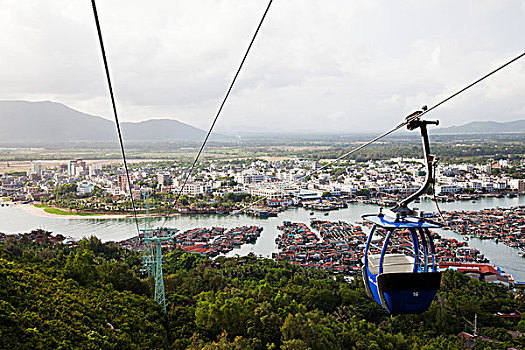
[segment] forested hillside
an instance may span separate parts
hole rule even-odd
[[[349,283],[341,277],[325,272],[253,257],[211,260],[179,251],[169,253],[165,259],[165,278],[168,306],[167,315],[152,300],[152,280],[140,280],[140,257],[138,253],[116,248],[92,238],[74,247],[8,240],[0,245],[0,349],[294,349],[407,349],[464,348],[463,340],[456,337],[477,314],[479,333],[499,342],[479,342],[478,348],[525,348],[524,337],[512,339],[508,331],[524,328],[524,322],[512,323],[492,314],[498,310],[525,310],[523,301],[504,286],[482,283],[453,272],[445,272],[441,290],[430,310],[423,315],[391,317],[367,297],[359,278]]]

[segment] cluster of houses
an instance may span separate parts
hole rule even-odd
[[[506,160],[500,160],[500,161],[488,164],[482,165],[463,164],[459,165],[448,165],[440,168],[436,191],[441,194],[460,193],[467,191],[480,193],[485,192],[492,192],[511,191],[521,193],[525,191],[525,181],[522,179],[514,179],[509,177],[492,175],[493,169],[500,169],[509,168],[509,162]]]
[[[285,206],[300,200],[319,198],[328,192],[331,196],[355,196],[385,193],[405,195],[416,191],[426,176],[422,160],[395,158],[387,160],[371,160],[365,163],[350,161],[321,168],[326,163],[299,159],[290,159],[282,161],[221,161],[209,162],[195,171],[186,183],[189,167],[175,163],[171,165],[145,164],[132,167],[130,177],[132,189],[121,166],[104,165],[100,162],[88,162],[78,159],[50,168],[41,161],[32,161],[30,170],[26,173],[17,172],[0,174],[0,195],[15,200],[36,200],[53,191],[58,185],[75,184],[78,196],[88,196],[98,187],[111,196],[140,198],[154,191],[178,193],[182,189],[182,194],[189,196],[244,194],[266,197],[268,206]],[[508,162],[504,160],[483,165],[470,164],[444,165],[437,167],[437,194],[499,192],[525,192],[525,183],[523,179],[514,179],[499,175],[493,175],[493,169],[509,167]]]

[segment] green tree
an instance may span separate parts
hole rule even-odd
[[[331,197],[332,195],[330,191],[325,191],[322,193],[322,197],[325,198]]]
[[[78,249],[75,253],[71,253],[68,255],[64,269],[64,277],[73,279],[84,285],[88,284],[95,281],[97,276],[97,271],[95,267],[94,258],[94,254],[91,250],[85,249]]]

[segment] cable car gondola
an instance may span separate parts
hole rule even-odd
[[[433,124],[438,125],[438,121],[426,121],[414,116],[423,112],[418,111],[407,117],[412,119],[407,125],[408,130],[420,129],[422,138],[424,158],[426,165],[426,176],[425,181],[421,188],[410,196],[402,200],[392,209],[384,211],[380,210],[379,214],[363,215],[363,219],[373,224],[372,228],[368,237],[363,260],[363,279],[368,295],[392,314],[417,314],[426,311],[429,307],[441,283],[441,273],[437,268],[434,245],[429,229],[440,228],[439,224],[429,220],[425,219],[424,213],[408,208],[408,204],[425,192],[429,185],[434,181],[432,172],[435,159],[429,152],[429,144],[426,124]],[[384,237],[375,245],[373,236],[378,231],[384,232]],[[392,240],[405,240],[403,246],[391,246]],[[410,250],[405,253],[401,250],[407,246],[411,246]]]

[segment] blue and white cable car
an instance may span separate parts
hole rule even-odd
[[[408,123],[409,131],[420,127],[423,144],[423,150],[426,163],[426,176],[424,184],[417,192],[399,202],[395,207],[375,215],[363,215],[363,219],[370,221],[373,225],[367,241],[363,262],[363,279],[368,295],[392,314],[418,314],[427,310],[436,294],[441,282],[441,274],[438,270],[436,262],[434,245],[429,229],[440,228],[439,224],[426,219],[423,213],[408,208],[408,204],[425,192],[429,185],[433,180],[433,171],[434,156],[429,154],[429,145],[426,124],[438,124],[438,121],[425,121],[415,118]],[[385,235],[375,244],[374,235],[378,230]],[[393,239],[406,244],[395,246],[391,244]],[[412,246],[408,251],[402,252],[406,245]],[[413,114],[406,118],[414,118]]]
[[[368,294],[372,297],[390,313],[394,314],[421,313],[428,309],[440,285],[441,273],[437,271],[437,267],[435,259],[435,249],[429,229],[441,227],[438,224],[415,217],[404,217],[401,221],[381,214],[375,215],[364,215],[363,218],[374,224],[367,241],[363,270],[363,276]],[[401,231],[409,230],[412,242],[413,254],[393,253],[388,253],[389,242]],[[372,238],[377,227],[386,230],[386,235],[381,246],[373,245]],[[380,254],[371,254],[372,247],[380,250]]]

